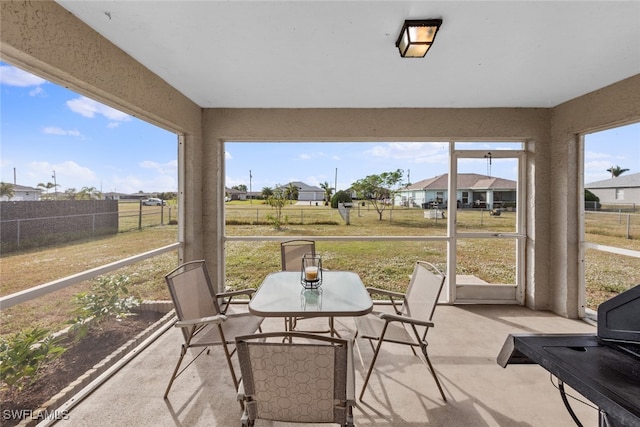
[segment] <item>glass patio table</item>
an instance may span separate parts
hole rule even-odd
[[[265,317],[285,317],[285,325],[287,330],[293,330],[296,318],[329,317],[329,332],[333,335],[339,335],[334,327],[333,317],[346,317],[361,316],[371,312],[373,307],[373,303],[358,274],[350,271],[332,271],[322,270],[322,284],[316,289],[306,289],[301,285],[301,272],[291,272],[285,271],[270,273],[263,281],[249,302],[249,311],[255,315]]]

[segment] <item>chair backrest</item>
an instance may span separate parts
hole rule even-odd
[[[401,314],[420,320],[427,321],[431,321],[441,293],[446,277],[437,267],[430,263],[423,261],[417,261],[414,268],[401,310]]]
[[[220,308],[206,266],[205,261],[200,260],[186,263],[179,266],[164,277],[168,286],[177,316],[179,320],[188,320],[201,318],[210,316],[214,316],[221,313]],[[186,337],[188,332],[185,328],[181,328]]]
[[[301,269],[302,259],[303,255],[308,254],[315,255],[315,242],[310,240],[292,240],[292,241],[281,242],[281,267],[282,271],[300,271]]]
[[[245,399],[245,408],[250,420],[260,419],[304,423],[335,423],[344,424],[348,414],[347,395],[348,353],[351,349],[347,340],[316,335],[292,332],[278,332],[236,337],[236,345],[242,377]],[[294,337],[296,341],[291,344],[280,339],[270,343],[266,338]]]

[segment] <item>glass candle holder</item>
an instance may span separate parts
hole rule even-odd
[[[320,255],[304,254],[302,259],[301,268],[301,284],[306,289],[315,289],[321,285],[322,281],[322,261]]]

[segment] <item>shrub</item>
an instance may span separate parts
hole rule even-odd
[[[84,292],[75,295],[74,300],[78,307],[74,312],[76,316],[71,322],[73,331],[78,339],[83,337],[87,332],[89,319],[95,324],[97,324],[110,317],[115,317],[118,321],[125,317],[133,315],[132,310],[140,305],[140,301],[132,296],[127,296],[129,293],[127,286],[129,282],[129,277],[125,275],[120,275],[116,276],[102,276],[96,279],[97,283],[91,287],[91,293]]]
[[[351,203],[352,199],[350,195],[345,191],[341,190],[337,192],[336,192],[331,199],[331,207],[335,209],[337,209],[339,203]]]
[[[585,188],[584,193],[584,200],[590,202],[599,202],[600,200],[598,196],[597,196],[589,190]]]
[[[38,377],[39,369],[44,363],[61,355],[66,350],[59,343],[60,338],[53,338],[47,329],[37,327],[30,330],[19,332],[9,337],[0,339],[0,377],[4,383],[10,387],[17,387],[19,391],[26,385],[34,382]]]

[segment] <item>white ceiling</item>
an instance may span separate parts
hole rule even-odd
[[[61,5],[202,107],[306,108],[461,107],[550,107],[626,78],[640,73],[640,1],[412,1],[97,1],[57,0]],[[440,18],[444,21],[434,45],[424,59],[401,59],[394,44],[404,19]]]

